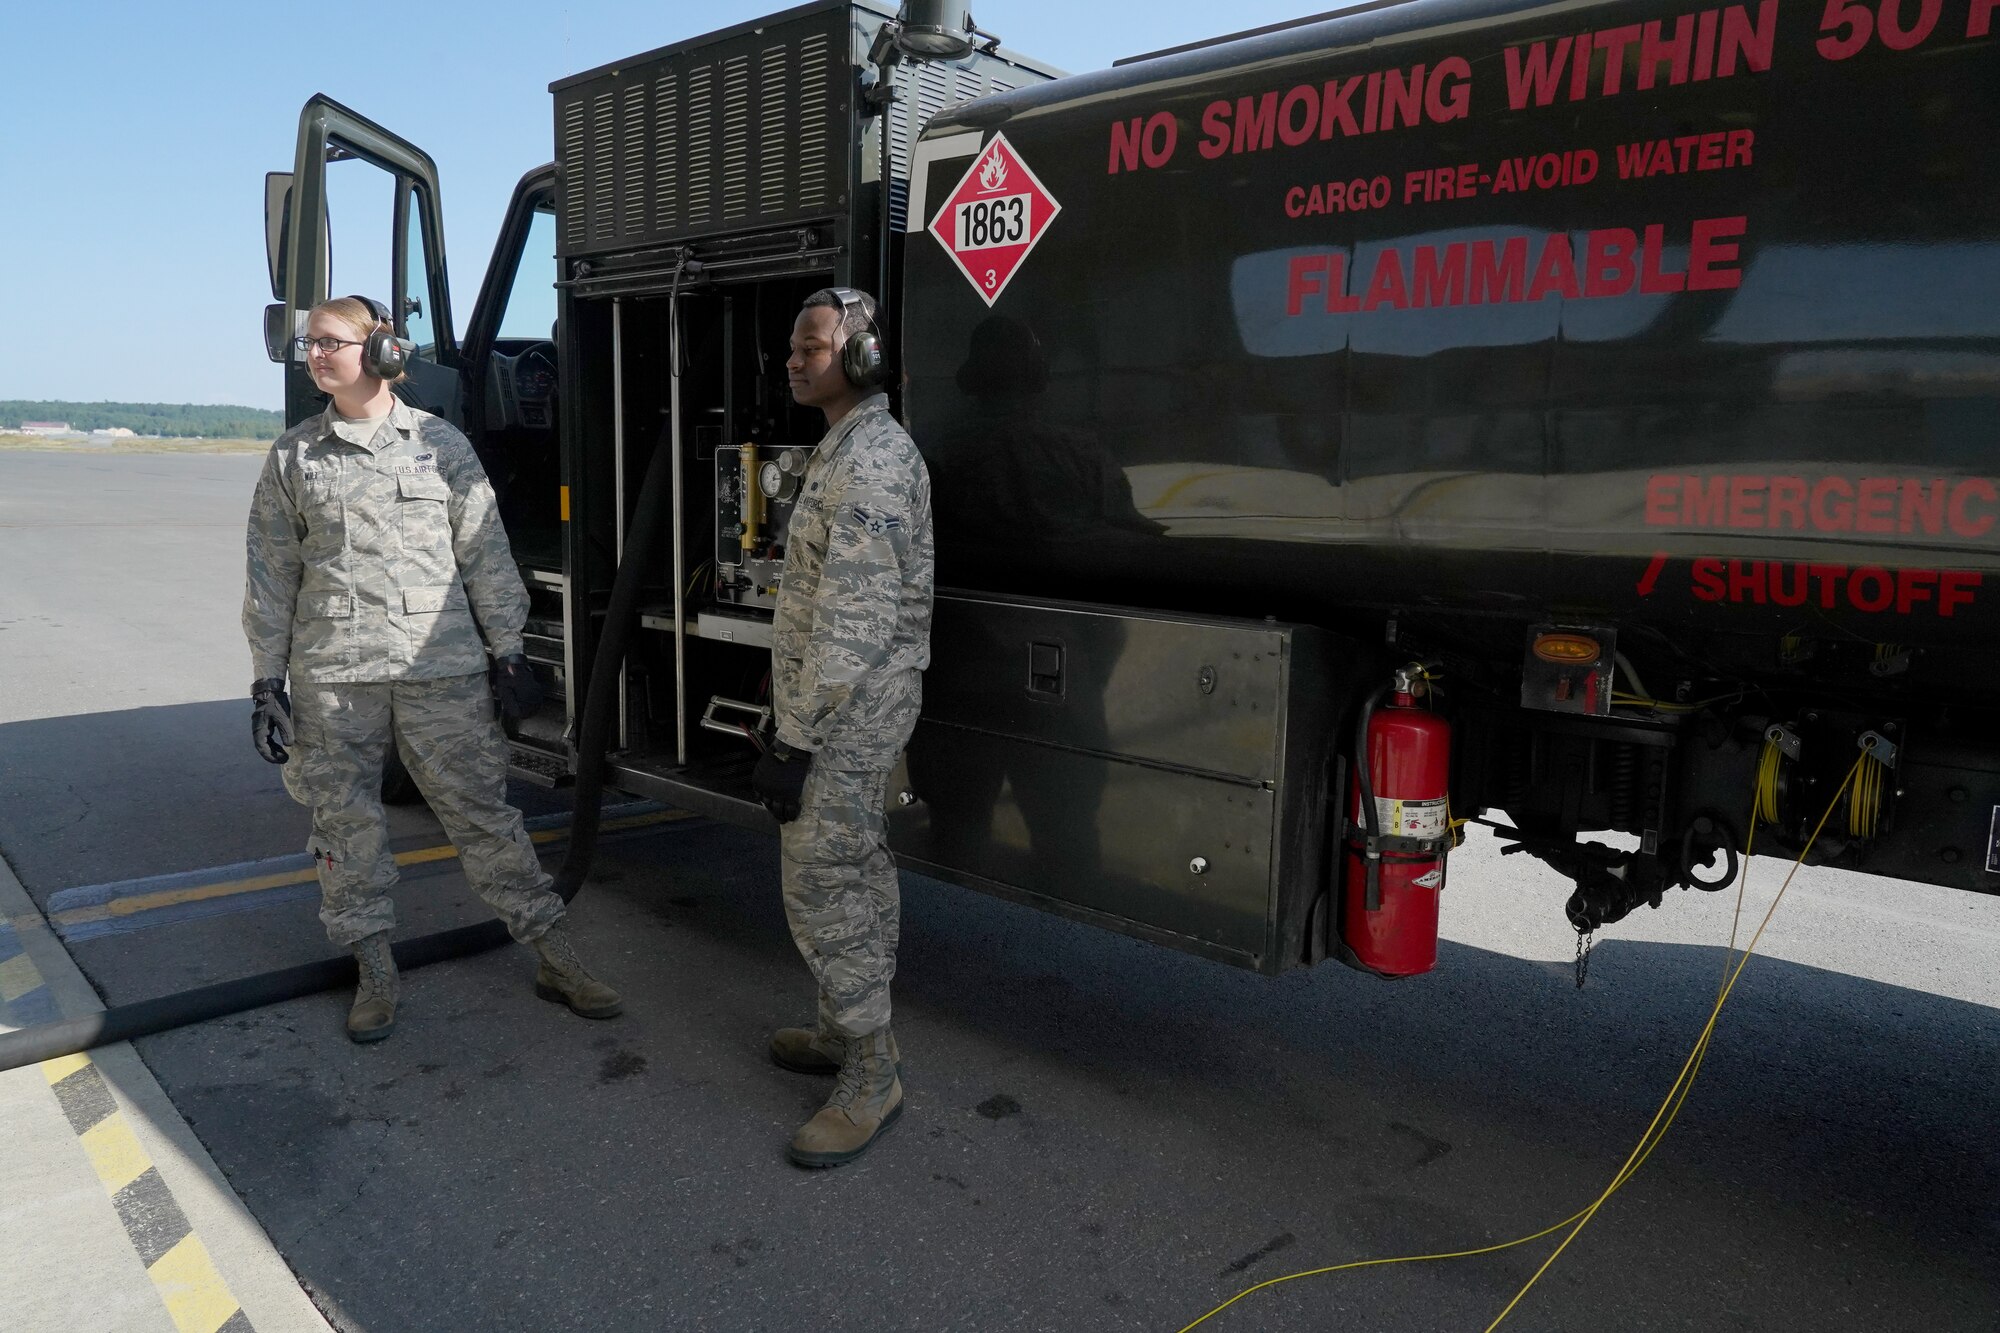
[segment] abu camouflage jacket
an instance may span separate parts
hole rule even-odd
[[[909,436],[888,412],[886,396],[875,393],[835,424],[812,455],[790,523],[784,569],[775,612],[772,689],[777,736],[789,746],[817,752],[816,764],[848,771],[886,771],[909,739],[921,706],[921,673],[929,661],[934,565],[930,484],[925,465]]]
[[[485,671],[489,658],[521,652],[528,600],[485,474],[467,438],[451,424],[399,401],[366,445],[342,437],[333,407],[281,435],[270,451],[256,488],[247,531],[247,580],[242,619],[257,679],[289,676],[295,682],[353,683],[445,677]]]

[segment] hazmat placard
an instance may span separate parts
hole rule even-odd
[[[996,301],[1062,208],[1003,136],[997,134],[977,156],[930,223],[929,229],[990,308]]]

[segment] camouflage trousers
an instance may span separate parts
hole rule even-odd
[[[379,792],[385,755],[390,739],[458,852],[467,880],[504,921],[516,941],[533,941],[564,915],[565,908],[534,852],[519,811],[506,802],[506,746],[484,672],[472,675],[381,683],[299,683],[292,692],[296,741],[282,772],[290,795],[313,812],[309,851],[316,860],[322,893],[321,919],[333,943],[344,946],[396,924],[390,892],[398,878]]]
[[[783,901],[791,933],[816,982],[819,994],[819,1027],[824,1034],[850,1038],[864,1036],[890,1024],[890,991],[900,927],[900,898],[897,871],[887,845],[884,817],[889,772],[824,769],[815,764],[807,776],[798,817],[781,828]]]

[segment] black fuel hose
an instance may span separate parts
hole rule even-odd
[[[568,845],[553,887],[567,904],[579,893],[594,854],[600,822],[605,752],[612,734],[618,681],[642,583],[667,507],[673,448],[670,422],[648,466],[613,588],[586,695],[579,740],[579,762]],[[0,1067],[3,1071],[335,989],[354,986],[358,969],[353,957],[335,957],[119,1006],[81,1017],[0,1034]],[[510,941],[505,924],[497,919],[400,941],[392,947],[399,969],[406,970],[489,951]]]
[[[1371,913],[1381,906],[1379,841],[1381,836],[1378,811],[1374,797],[1368,752],[1368,738],[1370,723],[1380,701],[1388,692],[1389,686],[1385,683],[1369,693],[1363,700],[1357,717],[1355,739],[1355,771],[1366,839],[1364,854],[1365,875],[1364,908]]]

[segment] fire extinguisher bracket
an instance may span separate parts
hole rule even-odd
[[[1412,855],[1430,857],[1445,855],[1451,848],[1452,842],[1448,833],[1434,838],[1413,838],[1394,835],[1368,836],[1365,827],[1350,820],[1346,826],[1345,836],[1359,841],[1364,853]]]

